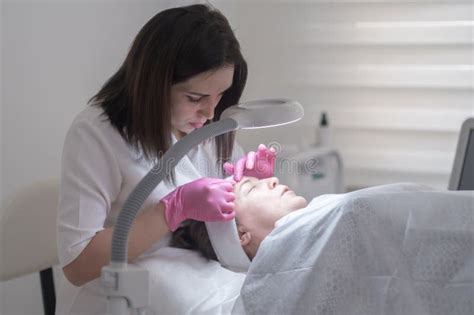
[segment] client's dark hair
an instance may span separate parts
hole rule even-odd
[[[185,220],[181,225],[176,231],[172,233],[172,238],[170,244],[171,247],[181,248],[185,249],[196,250],[202,254],[205,258],[218,261],[217,257],[213,248],[211,244],[207,230],[204,222],[192,220]]]

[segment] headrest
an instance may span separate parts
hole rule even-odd
[[[247,272],[251,262],[247,255],[240,244],[240,240],[235,219],[225,222],[205,222],[210,241],[212,246],[221,265],[230,270],[237,272]],[[233,181],[233,176],[228,176],[224,180]]]
[[[250,265],[250,260],[240,244],[240,240],[235,219],[225,222],[205,222],[209,237],[214,250],[219,261],[223,267],[236,272],[247,272]]]

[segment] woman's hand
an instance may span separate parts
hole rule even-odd
[[[181,222],[187,219],[191,219],[199,221],[228,221],[235,217],[234,208],[234,204],[235,196],[233,192],[233,186],[236,183],[217,178],[204,177],[184,185],[180,186],[161,200],[165,206],[165,219],[171,231],[175,231],[179,226]]]
[[[274,174],[274,169],[276,157],[276,152],[274,148],[267,148],[264,144],[260,144],[258,148],[257,152],[250,151],[247,155],[238,160],[234,165],[228,162],[224,164],[224,168],[225,172],[229,175],[234,175],[234,181],[240,181],[243,176],[249,176],[254,177],[261,179],[272,177]]]

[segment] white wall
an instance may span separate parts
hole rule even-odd
[[[86,106],[87,101],[122,62],[133,38],[144,23],[157,12],[172,5],[186,4],[193,1],[147,1],[141,0],[49,1],[45,0],[19,1],[6,0],[1,2],[1,89],[0,170],[1,180],[0,199],[4,198],[13,191],[36,180],[58,176],[62,146],[66,131],[76,113]],[[0,315],[41,315],[42,307],[38,276],[34,274],[0,284]]]
[[[66,131],[76,113],[86,106],[86,102],[118,67],[123,59],[134,36],[152,14],[165,6],[155,1],[5,1],[3,7],[2,22],[4,29],[2,38],[3,50],[3,76],[2,155],[3,195],[7,194],[17,188],[34,180],[57,175],[59,168],[61,148]]]

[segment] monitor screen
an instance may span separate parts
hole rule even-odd
[[[464,159],[462,166],[461,174],[459,183],[458,190],[474,190],[474,129],[470,129],[469,136],[467,143]]]

